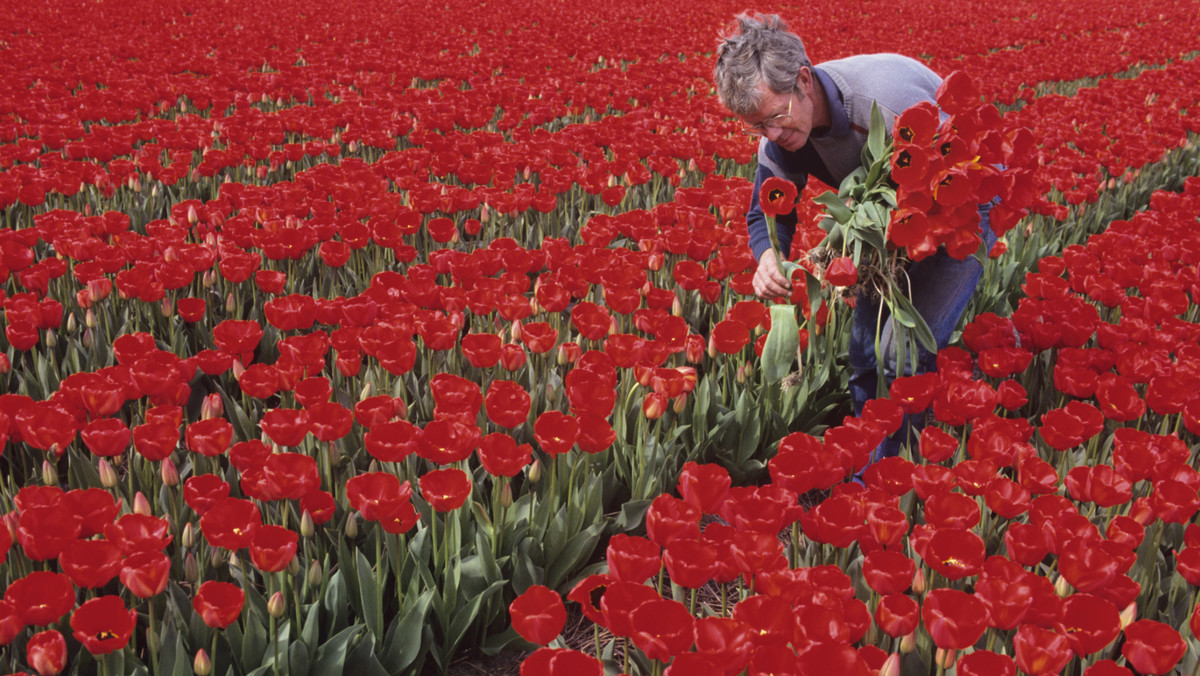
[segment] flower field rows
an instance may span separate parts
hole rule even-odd
[[[1157,674],[1197,670],[1200,478],[1195,448],[1199,431],[1200,178],[1197,4],[979,3],[887,8],[859,2],[814,6],[789,19],[817,61],[887,50],[922,58],[942,74],[962,69],[1033,145],[1007,218],[1014,225],[989,260],[959,345],[940,353],[938,373],[900,379],[859,418],[847,416],[845,337],[849,311],[832,291],[798,336],[808,346],[786,383],[767,377],[760,361],[771,309],[753,297],[745,223],[754,148],[710,92],[715,36],[742,7],[727,2],[578,5],[453,0],[442,9],[283,0],[243,3],[55,0],[0,6],[0,299],[4,330],[0,366],[0,670],[46,674],[447,673],[462,655],[535,648],[521,673],[764,673]],[[934,419],[900,457],[876,463],[848,482],[905,413]],[[797,257],[823,239],[813,185],[800,196]],[[564,598],[597,628],[595,646],[563,644]]]

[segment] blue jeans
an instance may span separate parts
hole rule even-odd
[[[879,332],[881,351],[885,359],[884,373],[888,387],[898,374],[911,375],[936,371],[936,355],[921,347],[914,337],[910,340],[908,330],[891,320],[885,306],[880,316],[880,299],[860,296],[856,299],[849,342],[849,361],[852,371],[849,384],[855,415],[861,415],[864,403],[877,397],[878,377],[875,343],[877,322],[883,322]],[[982,273],[982,264],[972,256],[958,261],[941,249],[937,253],[913,264],[908,271],[913,304],[930,328],[939,350],[947,346],[975,290]],[[903,444],[915,442],[925,423],[925,415],[906,416],[900,429],[884,440],[872,454],[871,462],[898,455]],[[982,236],[989,250],[997,239],[989,224],[990,203],[980,206]],[[902,341],[904,359],[898,370],[896,362],[896,343]],[[912,344],[918,347],[916,370],[912,368]]]

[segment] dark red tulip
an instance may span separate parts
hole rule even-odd
[[[35,561],[43,561],[58,558],[63,550],[78,537],[81,530],[80,522],[70,508],[60,502],[56,505],[32,507],[21,510],[17,522],[16,539],[20,544],[26,556]]]
[[[798,190],[793,182],[771,176],[762,184],[758,195],[760,207],[766,216],[775,217],[788,214],[795,210],[795,205]]]
[[[267,410],[260,421],[260,428],[276,445],[284,447],[298,446],[308,434],[310,430],[307,411],[302,409],[275,408]]]
[[[474,425],[469,426],[446,419],[435,419],[427,424],[418,436],[418,455],[441,465],[445,465],[466,459],[477,448],[480,437],[480,429]]]
[[[421,431],[417,426],[405,420],[389,420],[375,422],[364,436],[364,445],[371,456],[383,462],[400,462],[418,450]],[[389,417],[392,404],[389,397],[385,397]]]
[[[320,487],[320,478],[316,460],[312,457],[301,453],[277,453],[269,456],[263,467],[263,479],[262,486],[271,499],[299,499]]]
[[[496,365],[500,360],[503,341],[499,335],[483,333],[481,334],[467,334],[461,338],[461,351],[471,365],[477,368],[490,368]]]
[[[927,524],[942,529],[953,529],[964,530],[972,528],[980,522],[981,514],[978,503],[973,499],[960,493],[948,492],[943,492],[930,496],[925,502],[925,516]]]
[[[129,445],[131,438],[131,431],[121,420],[113,418],[101,418],[91,422],[82,429],[80,435],[84,443],[93,454],[103,457],[112,457],[123,453]]]
[[[263,335],[262,327],[257,322],[250,320],[230,320],[222,321],[214,327],[212,332],[214,344],[220,349],[232,355],[242,355],[254,351]]]
[[[193,600],[193,607],[207,626],[217,629],[224,629],[234,622],[241,613],[245,599],[245,593],[235,585],[224,582],[210,580],[201,584]]]
[[[719,511],[727,496],[731,483],[731,479],[727,471],[719,465],[713,464],[701,465],[690,461],[682,467],[678,483],[678,489],[682,499],[706,514],[715,514]]]
[[[172,425],[164,423],[146,423],[133,428],[131,432],[135,450],[146,459],[152,461],[160,461],[169,457],[178,445],[180,433],[178,425]]]
[[[1075,654],[1082,659],[1103,649],[1115,639],[1120,631],[1121,622],[1117,608],[1107,601],[1092,595],[1083,593],[1075,593],[1064,600],[1062,612],[1062,630]]]
[[[165,518],[136,514],[127,514],[114,523],[105,527],[104,534],[105,538],[119,545],[126,556],[139,551],[148,551],[161,552],[174,538],[170,533],[170,524]]]
[[[649,539],[660,547],[664,547],[674,539],[683,537],[694,538],[699,536],[700,511],[681,500],[667,494],[661,494],[653,500],[646,514],[646,526]]]
[[[573,447],[578,439],[579,429],[578,419],[573,416],[557,411],[552,410],[545,412],[538,416],[534,426],[534,434],[535,438],[544,451],[553,456],[565,453]]]
[[[557,593],[541,585],[533,585],[513,601],[508,608],[514,630],[529,642],[546,646],[560,634],[565,624],[567,616],[562,597]]]
[[[704,673],[740,673],[749,662],[753,653],[753,636],[749,627],[743,622],[732,618],[716,617],[705,617],[695,621],[693,630],[696,653],[708,660],[712,666],[710,671]],[[687,654],[678,656],[671,664],[678,665]]]

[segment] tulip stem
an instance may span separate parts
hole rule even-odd
[[[154,599],[150,598],[148,603],[149,607],[148,612],[148,623],[146,633],[146,648],[149,653],[151,661],[152,673],[159,674],[158,663],[158,648],[154,633],[156,624],[156,616]]]

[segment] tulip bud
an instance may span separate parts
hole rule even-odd
[[[240,359],[236,358],[232,361],[231,369],[230,370],[235,379],[239,379],[241,375],[245,372],[246,368],[242,363]]]
[[[360,391],[358,399],[361,401],[371,397],[373,394],[373,383],[369,380],[363,383],[363,385]]]
[[[192,582],[198,582],[200,573],[199,567],[194,555],[191,551],[188,551],[185,556],[183,569],[185,579]]]
[[[672,303],[671,314],[676,317],[683,317],[683,306],[681,301],[677,294],[673,298]]]
[[[577,342],[565,342],[559,345],[557,357],[557,363],[560,365],[574,364],[581,356],[581,349]]]
[[[1071,592],[1071,586],[1064,576],[1059,576],[1055,582],[1054,588],[1057,595],[1061,598],[1067,597]]]
[[[185,525],[181,533],[180,540],[180,545],[186,549],[190,549],[195,543],[196,537],[195,532],[195,528],[192,522],[185,523]]]
[[[716,342],[715,334],[710,334],[707,346],[707,353],[710,359],[715,359],[718,353]]]
[[[352,513],[348,518],[344,528],[345,536],[350,539],[357,537],[358,533],[357,517]]]
[[[212,663],[206,651],[202,647],[196,654],[193,664],[193,671],[196,676],[209,676],[212,671]]]
[[[535,484],[540,480],[542,471],[540,459],[533,461],[529,466],[527,474],[529,482]]]
[[[735,378],[737,383],[744,384],[750,376],[752,372],[752,368],[748,362],[744,362],[738,367]]]
[[[212,393],[205,396],[201,405],[201,420],[207,420],[222,417],[224,413],[223,406],[223,399],[219,393]]]
[[[225,560],[222,550],[216,547],[209,548],[209,565],[213,568],[218,568]]]
[[[92,347],[94,341],[93,336],[91,329],[85,329],[85,330],[81,338],[81,343],[84,348],[89,349]]]
[[[75,314],[72,310],[68,315],[66,322],[66,330],[70,333],[75,333],[77,327],[77,323]]]
[[[283,616],[287,607],[286,600],[281,591],[277,591],[272,594],[267,603],[267,611],[270,616],[277,619]]]
[[[42,479],[44,484],[48,486],[58,485],[58,472],[56,466],[52,464],[47,460],[44,459],[42,467]]]
[[[672,399],[672,409],[677,414],[681,414],[686,410],[687,400],[687,394],[682,394]]]
[[[900,653],[891,653],[886,659],[878,672],[879,676],[900,676]]]
[[[160,302],[159,306],[161,315],[165,318],[170,318],[174,311],[174,306],[173,301],[169,298],[163,298]]]
[[[471,507],[478,522],[479,521],[486,525],[488,529],[492,529],[492,522],[483,505],[477,501],[471,501]]]
[[[231,314],[233,313],[237,306],[237,304],[233,294],[228,292],[226,300],[225,305],[226,313]]]
[[[304,537],[312,537],[315,533],[315,524],[311,515],[308,510],[304,510],[301,518],[299,532]]]
[[[89,329],[97,327],[97,319],[94,311],[92,308],[88,308],[85,312],[84,324]]]
[[[1120,625],[1122,631],[1137,619],[1137,604],[1135,600],[1128,605],[1119,613]]]
[[[293,578],[297,577],[300,573],[301,569],[299,561],[299,557],[294,557],[290,560],[286,570],[288,575]]]
[[[310,587],[316,586],[320,584],[322,579],[322,569],[319,560],[314,560],[309,568],[307,576],[307,582]]]
[[[135,495],[133,502],[133,513],[141,515],[150,515],[153,513],[147,498],[142,492],[138,491]]]
[[[646,395],[643,405],[643,413],[646,418],[650,420],[655,420],[661,417],[665,413],[667,402],[664,394],[657,392],[651,392]]]
[[[101,458],[98,464],[98,470],[101,482],[104,487],[110,489],[116,486],[119,481],[119,477],[109,461],[105,458]]]
[[[52,349],[57,346],[57,337],[55,329],[48,329],[45,333],[44,341],[47,348]]]
[[[500,499],[501,505],[506,508],[510,507],[513,503],[513,495],[511,486],[511,482],[505,481],[502,485]]]
[[[241,565],[240,557],[238,555],[236,551],[230,551],[228,560],[227,561],[229,568],[234,569],[240,569]]]
[[[212,268],[203,272],[202,277],[202,287],[206,289],[210,289],[215,285],[217,280],[216,273]]]
[[[939,648],[935,656],[936,664],[939,664],[943,670],[948,670],[952,668],[956,661],[957,651],[953,649],[946,650],[946,649]]]
[[[174,487],[178,485],[180,478],[178,470],[174,462],[168,457],[161,462],[160,467],[160,473],[163,484],[169,487]]]
[[[916,643],[916,632],[913,631],[901,638],[899,649],[900,653],[905,654],[910,654],[915,651]]]
[[[924,594],[927,589],[927,579],[923,568],[918,568],[915,573],[912,585],[912,589],[913,593],[919,596]]]
[[[11,363],[7,355],[8,354],[0,354],[0,374],[6,374],[10,372],[11,368]]]
[[[517,343],[521,341],[522,337],[522,325],[520,321],[514,321],[510,327],[510,342]]]

